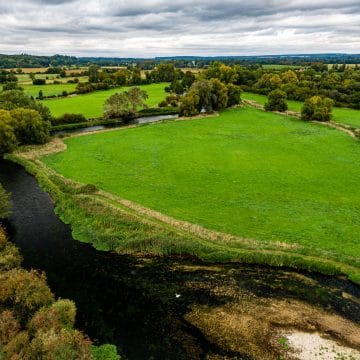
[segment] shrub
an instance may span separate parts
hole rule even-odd
[[[76,123],[82,123],[87,121],[86,117],[82,114],[75,114],[65,113],[65,114],[57,118],[55,118],[51,119],[52,126],[53,125],[69,124]]]
[[[328,98],[317,96],[313,96],[312,98],[306,99],[302,108],[301,113],[301,118],[304,120],[309,121],[311,120],[325,122],[331,120],[332,112],[333,101]]]
[[[45,275],[33,270],[29,272],[22,269],[12,269],[12,270],[4,272],[0,274],[0,304],[12,306],[16,315],[23,319],[29,319],[37,310],[46,305],[50,305],[54,300],[53,295],[47,285]]]
[[[268,96],[268,101],[266,102],[264,107],[266,111],[278,111],[283,112],[287,110],[288,108],[287,102],[286,101],[286,97],[287,99],[286,93],[280,90],[275,90],[271,92],[270,92]]]
[[[15,336],[20,332],[21,328],[19,323],[12,312],[8,310],[7,310],[0,312],[0,344],[5,345]]]
[[[119,360],[121,359],[119,355],[117,354],[117,350],[115,346],[113,345],[107,344],[103,344],[105,345],[97,346],[92,346],[91,350],[94,360]]]
[[[50,329],[54,329],[59,331],[63,328],[71,329],[74,326],[76,313],[76,308],[74,302],[70,300],[64,299],[65,300],[60,299],[55,302],[49,307],[44,307],[37,311],[31,320],[29,324],[29,328],[33,334],[39,331],[47,331]]]
[[[44,79],[33,79],[33,85],[44,85],[46,84],[46,80]]]
[[[41,331],[40,330],[32,340],[27,354],[30,359],[55,360],[92,360],[91,349],[91,341],[79,331],[71,329],[62,329],[56,332],[53,328],[45,332]]]

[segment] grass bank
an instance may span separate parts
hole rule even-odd
[[[91,243],[99,249],[113,249],[119,252],[136,252],[156,254],[187,253],[212,262],[234,261],[300,268],[331,274],[347,274],[351,280],[360,283],[359,245],[356,239],[359,232],[359,191],[356,185],[359,174],[357,164],[360,154],[359,144],[340,132],[278,115],[247,108],[225,111],[218,117],[188,121],[175,121],[66,139],[66,146],[57,139],[46,151],[36,148],[10,156],[38,178],[41,186],[50,193],[55,202],[57,212],[65,222],[73,226],[74,238]],[[67,151],[45,157],[44,161],[56,171],[52,170],[39,159],[48,153],[65,150],[67,145]],[[61,172],[69,180],[56,173]]]

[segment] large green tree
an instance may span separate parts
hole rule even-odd
[[[49,122],[42,119],[39,112],[35,110],[31,109],[21,108],[17,108],[10,111],[11,120],[11,124],[13,127],[15,135],[19,144],[43,144],[48,140],[51,126]]]
[[[132,108],[132,113],[135,114],[137,110],[138,107],[146,107],[146,103],[145,102],[149,97],[146,91],[141,89],[138,87],[131,87],[126,93],[127,96],[129,100],[129,102]]]

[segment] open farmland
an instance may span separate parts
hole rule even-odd
[[[104,103],[110,96],[118,92],[125,91],[130,87],[122,87],[101,91],[97,91],[87,94],[55,99],[44,100],[43,104],[47,106],[55,117],[63,115],[65,113],[71,113],[82,114],[88,118],[93,118],[102,116]],[[146,103],[150,106],[156,105],[167,96],[164,89],[166,85],[164,82],[160,84],[155,84],[139,86],[141,88],[147,91],[149,98]]]
[[[45,163],[65,177],[84,183],[91,183],[108,192],[135,202],[170,216],[225,233],[275,244],[283,243],[303,253],[320,257],[324,254],[328,257],[353,264],[359,259],[360,248],[355,239],[360,231],[360,191],[358,186],[360,151],[358,144],[346,134],[317,125],[305,123],[294,119],[246,107],[241,109],[227,110],[218,117],[187,121],[177,121],[66,139],[67,151],[44,158]],[[226,251],[233,251],[229,243]]]

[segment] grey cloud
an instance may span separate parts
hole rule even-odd
[[[124,0],[29,0],[25,2],[21,0],[14,0],[6,3],[0,2],[0,29],[2,36],[0,52],[21,52],[25,50],[35,53],[59,53],[130,56],[146,56],[180,54],[197,54],[201,55],[270,53],[274,52],[329,51],[360,52],[360,2],[351,0],[263,0],[242,1],[224,0],[180,0],[173,2],[162,0],[139,0],[135,2]]]

